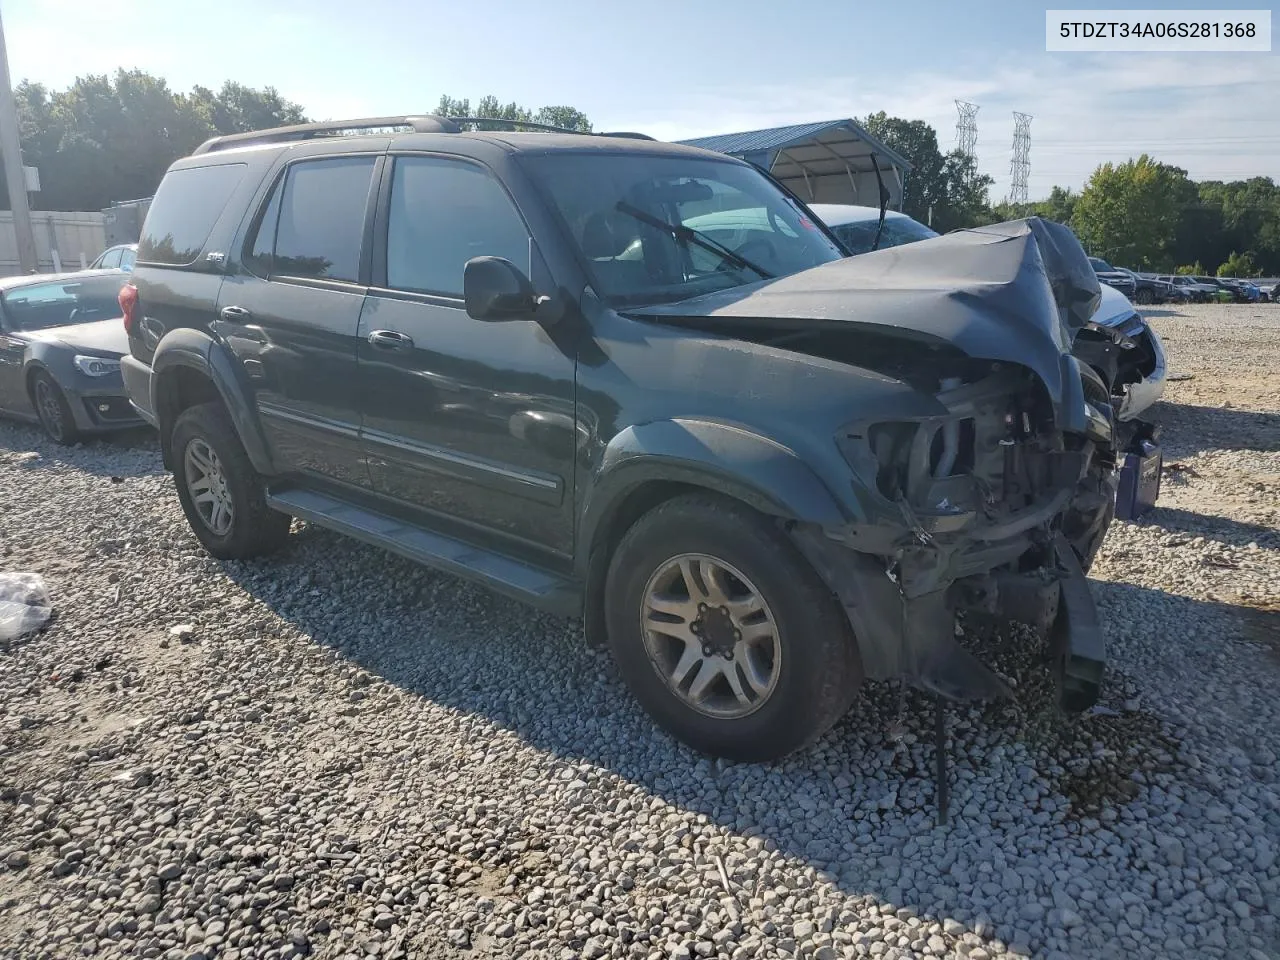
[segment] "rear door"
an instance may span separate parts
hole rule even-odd
[[[360,444],[356,338],[366,289],[365,234],[375,176],[381,164],[380,156],[343,154],[297,159],[277,173],[249,228],[242,254],[242,269],[227,278],[219,294],[217,330],[242,363],[274,458],[283,469],[316,475],[365,488],[371,483]]]
[[[376,222],[373,282],[360,322],[360,380],[363,386],[363,428],[376,490],[414,509],[468,525],[479,543],[551,564],[571,554],[573,527],[573,471],[579,437],[574,406],[575,361],[571,345],[558,345],[536,321],[480,322],[468,317],[463,304],[463,267],[470,258],[486,255],[508,258],[545,290],[550,282],[539,258],[531,263],[531,234],[510,195],[488,168],[470,159],[433,155],[388,156]]]

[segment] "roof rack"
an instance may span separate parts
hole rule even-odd
[[[436,115],[417,115],[364,118],[293,125],[210,138],[195,149],[194,155],[250,145],[304,141],[318,138],[379,132],[387,128],[399,128],[421,133],[461,133],[464,125],[515,130],[523,129],[559,133],[648,140],[655,139],[642,133],[620,131],[593,134],[562,127],[530,121],[473,117],[448,117]]]
[[[435,133],[458,133],[461,129],[448,118],[433,115],[403,116],[364,118],[293,125],[210,138],[193,151],[196,155],[234,147],[271,143],[303,141],[326,136],[340,136],[349,132],[375,131],[384,128],[408,128],[414,132]]]
[[[529,121],[498,118],[487,118],[453,116],[446,118],[458,124],[488,125],[517,130],[522,129],[580,135],[638,139],[653,141],[655,138],[642,133],[621,131],[617,132],[602,132],[584,131],[552,125]]]
[[[486,125],[515,130],[525,129],[548,132],[584,135],[583,131],[530,121],[496,118],[449,116],[448,120],[456,124],[465,124]]]

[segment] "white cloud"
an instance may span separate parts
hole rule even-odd
[[[953,76],[925,70],[891,75],[836,76],[817,84],[740,84],[689,94],[680,106],[594,117],[599,127],[638,129],[669,139],[868,114],[877,110],[933,124],[943,150],[954,147],[957,98],[979,103],[979,167],[996,178],[992,199],[999,199],[1008,191],[1014,110],[1032,114],[1030,196],[1043,197],[1055,183],[1078,188],[1099,163],[1147,153],[1187,169],[1194,179],[1236,179],[1258,174],[1280,178],[1280,117],[1275,112],[1274,91],[1280,88],[1280,59],[1269,55],[1182,54],[1115,54],[1042,56],[1035,60],[1035,69],[1011,59]]]

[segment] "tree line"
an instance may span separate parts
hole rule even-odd
[[[864,127],[912,163],[904,185],[903,212],[941,232],[1032,214],[1071,225],[1091,254],[1134,269],[1239,275],[1280,274],[1280,188],[1268,177],[1232,182],[1189,180],[1186,171],[1147,156],[1099,166],[1080,192],[1055,186],[1046,200],[1016,208],[989,200],[990,177],[976,171],[972,159],[956,151],[943,152],[932,125],[879,112],[860,120]],[[308,121],[302,107],[285,99],[272,87],[256,89],[227,80],[217,92],[198,85],[187,93],[171,90],[164,80],[139,70],[121,70],[113,76],[86,76],[60,92],[26,80],[15,88],[24,163],[39,167],[42,188],[33,205],[52,210],[100,210],[113,202],[151,196],[168,165],[210,137]],[[435,110],[442,115],[526,121],[591,132],[588,116],[571,106],[527,107],[489,95],[475,102],[443,95]],[[8,198],[0,179],[0,208],[8,209]]]

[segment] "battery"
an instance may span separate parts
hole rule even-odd
[[[1119,519],[1129,521],[1136,520],[1153,507],[1159,495],[1162,469],[1162,453],[1159,445],[1151,440],[1137,440],[1124,456],[1118,485],[1115,516]]]

